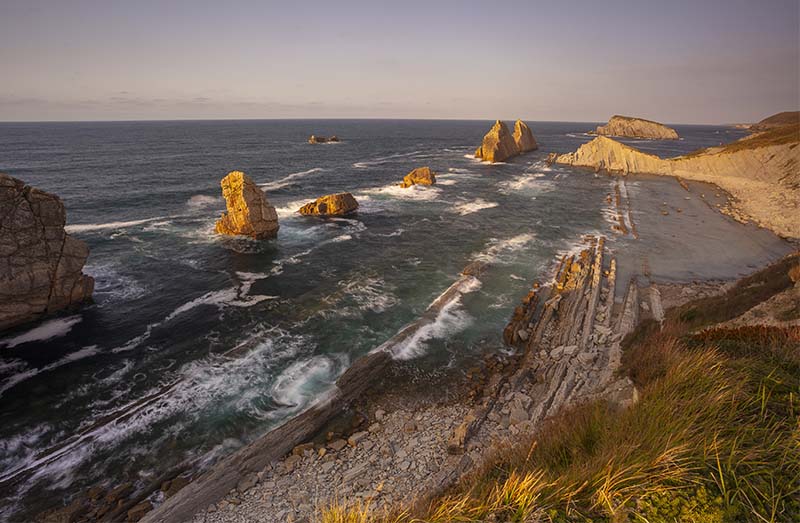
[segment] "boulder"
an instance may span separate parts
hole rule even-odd
[[[491,129],[484,137],[481,146],[478,147],[475,153],[475,157],[491,163],[500,162],[519,154],[519,151],[515,142],[505,123],[497,120]]]
[[[525,123],[520,120],[517,120],[514,127],[513,138],[519,152],[522,153],[538,149],[538,145],[534,137],[530,128]]]
[[[334,135],[329,138],[321,136],[311,135],[308,140],[308,143],[312,144],[316,144],[332,142],[340,142],[339,138],[335,135]]]
[[[605,126],[598,126],[593,134],[609,136],[663,140],[674,140],[679,139],[678,133],[673,129],[660,123],[639,118],[618,115],[614,115]]]
[[[13,177],[0,172],[0,266],[0,330],[35,320],[45,315],[69,308],[91,299],[95,279],[81,273],[90,251],[85,243],[72,237],[65,232],[66,215],[64,205],[58,196],[36,189]]]
[[[429,167],[425,166],[414,169],[405,176],[400,186],[404,188],[410,187],[413,185],[432,185],[436,183],[435,174]]]
[[[352,194],[346,193],[339,193],[326,195],[318,198],[314,201],[302,206],[298,211],[304,215],[320,215],[327,216],[348,214],[357,210],[358,204]]]
[[[276,236],[279,228],[278,219],[275,209],[268,201],[263,191],[244,173],[240,171],[232,171],[225,176],[220,183],[224,197],[226,201],[227,212],[222,214],[215,227],[216,233],[228,235],[242,235],[257,239],[272,238]]]

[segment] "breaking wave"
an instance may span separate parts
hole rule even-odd
[[[322,168],[314,168],[290,174],[276,181],[257,184],[266,191],[275,191],[295,183],[295,181],[303,178],[311,174],[326,171]]]

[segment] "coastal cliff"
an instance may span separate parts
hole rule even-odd
[[[0,330],[35,320],[47,314],[68,308],[90,299],[94,288],[94,278],[81,273],[90,251],[85,243],[72,237],[65,232],[66,215],[64,206],[59,197],[26,185],[21,181],[0,172],[0,290]]]
[[[258,239],[272,238],[276,236],[279,228],[278,219],[275,209],[267,200],[263,191],[244,173],[240,171],[231,171],[220,183],[226,203],[227,212],[222,214],[215,226],[216,233],[228,235],[243,235]]]
[[[639,138],[661,140],[672,140],[679,139],[678,133],[673,129],[660,123],[639,118],[618,115],[614,115],[606,125],[597,127],[593,134],[604,136],[611,136],[633,138]]]
[[[749,130],[753,132],[760,132],[769,130],[787,125],[796,125],[800,124],[800,111],[787,111],[785,112],[778,113],[759,121],[759,122],[748,127]]]
[[[643,173],[673,176],[716,184],[734,197],[736,207],[753,221],[785,237],[800,238],[800,168],[800,125],[782,127],[745,138],[726,146],[714,147],[676,158],[664,159],[602,136],[582,145],[576,152],[555,156],[557,163],[622,173]]]

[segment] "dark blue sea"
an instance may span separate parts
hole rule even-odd
[[[640,240],[614,235],[607,197],[615,179],[586,171],[544,164],[549,151],[569,152],[592,138],[584,133],[598,123],[529,122],[541,148],[500,165],[481,164],[471,156],[492,121],[274,120],[270,121],[212,121],[0,124],[0,170],[62,198],[67,208],[68,231],[89,245],[91,252],[85,271],[96,279],[94,303],[0,336],[0,520],[20,520],[95,485],[111,486],[129,480],[143,485],[163,471],[188,460],[203,468],[290,417],[319,397],[356,358],[374,349],[420,315],[472,260],[491,264],[478,285],[443,309],[435,323],[410,339],[395,355],[422,369],[455,368],[472,363],[485,352],[502,350],[501,329],[534,279],[546,280],[558,255],[579,249],[584,234],[607,234],[612,252],[656,252],[649,261],[655,277],[666,279],[731,278],[786,251],[786,245],[766,231],[753,231],[742,260],[707,262],[743,228],[707,206],[690,207],[660,232],[647,234],[646,225],[664,199],[688,199],[674,180],[630,177],[627,188],[644,230]],[[263,188],[281,218],[278,239],[263,241],[217,236],[213,224],[224,208],[218,181],[230,170],[242,170]],[[733,140],[744,133],[724,127],[677,126],[680,142],[628,142],[668,157]],[[295,210],[318,195],[350,191],[361,205],[356,215],[332,219],[299,216]],[[426,164],[437,172],[436,186],[401,189],[397,185],[409,170]],[[311,145],[305,139],[311,134],[340,136],[340,143]],[[662,262],[683,249],[682,263]],[[718,232],[698,236],[711,221]]]

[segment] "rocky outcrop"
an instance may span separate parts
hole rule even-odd
[[[304,215],[321,215],[326,216],[343,215],[351,213],[357,210],[358,204],[352,194],[346,193],[329,194],[318,198],[314,201],[302,206],[298,211]]]
[[[796,125],[800,124],[800,111],[785,112],[781,112],[764,119],[753,125],[749,126],[749,130],[755,132],[761,132],[788,125]]]
[[[90,251],[85,243],[72,237],[65,232],[66,215],[64,205],[57,196],[26,185],[21,181],[0,172],[0,330],[35,320],[47,314],[68,308],[90,299],[94,288],[94,279],[81,272]]]
[[[436,181],[434,172],[429,167],[425,166],[426,167],[420,167],[413,170],[404,177],[401,187],[406,188],[410,187],[413,185],[433,185]]]
[[[244,173],[240,171],[232,171],[223,178],[220,183],[226,203],[227,212],[222,214],[215,227],[216,232],[220,234],[248,236],[255,239],[264,239],[276,237],[279,228],[278,219],[275,209],[268,201],[263,191]]]
[[[554,159],[558,163],[622,173],[644,173],[664,175],[713,183],[730,193],[735,199],[734,206],[755,222],[785,237],[800,238],[800,168],[800,126],[785,126],[768,132],[754,135],[721,147],[710,148],[677,158],[663,159],[605,137],[598,137],[582,146],[575,152],[558,156]]]
[[[339,138],[335,135],[328,137],[330,138],[321,136],[311,135],[308,140],[308,143],[312,144],[316,144],[332,142],[339,142]]]
[[[513,137],[505,124],[498,119],[491,129],[484,137],[481,146],[478,147],[475,153],[475,157],[491,163],[500,162],[520,154]]]
[[[605,126],[601,126],[597,127],[593,134],[608,136],[651,139],[658,140],[670,140],[679,139],[679,135],[675,130],[660,123],[638,118],[616,115],[614,115]]]
[[[520,120],[517,120],[514,127],[513,138],[519,152],[522,153],[538,149],[538,145],[534,137],[530,128],[525,123]]]

